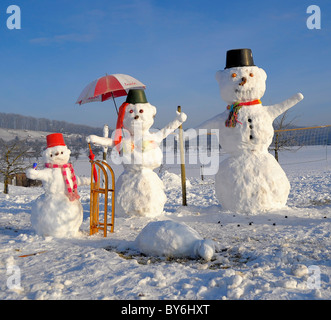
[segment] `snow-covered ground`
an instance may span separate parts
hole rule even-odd
[[[331,183],[330,160],[325,160],[326,147],[311,147],[280,154],[280,161],[291,183],[291,191],[286,209],[251,216],[223,210],[214,196],[214,176],[206,176],[201,181],[199,165],[187,165],[188,190],[187,197],[188,206],[182,207],[180,177],[168,173],[179,173],[179,166],[165,164],[161,169],[161,176],[165,184],[168,199],[163,216],[153,219],[141,217],[115,218],[115,232],[106,238],[100,234],[89,236],[89,187],[80,188],[81,199],[84,209],[84,219],[79,237],[74,239],[60,239],[37,236],[30,226],[30,211],[32,202],[43,192],[43,188],[25,188],[10,186],[10,195],[2,194],[3,184],[0,184],[0,299],[173,299],[177,300],[188,299],[331,299]],[[184,223],[197,231],[202,237],[214,240],[218,247],[213,259],[209,261],[145,256],[132,249],[135,238],[148,223],[157,220],[171,220]],[[82,156],[74,165],[76,174],[89,176],[90,164]],[[122,166],[113,166],[117,178]]]

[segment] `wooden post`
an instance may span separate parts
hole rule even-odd
[[[184,145],[183,136],[183,132],[182,125],[180,125],[179,128],[179,140],[180,150],[181,168],[181,172],[182,192],[182,202],[183,206],[187,206],[186,193],[186,182],[185,163]],[[181,108],[179,105],[176,111],[181,112]]]

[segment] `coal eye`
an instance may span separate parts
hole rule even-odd
[[[50,158],[51,157],[54,155],[50,154]]]
[[[249,76],[252,77],[255,75],[252,73],[250,73]]]
[[[60,153],[63,154],[63,151]]]
[[[236,73],[232,73],[231,77],[232,75],[232,78],[234,78],[238,75]]]
[[[144,111],[145,110],[141,109],[140,108],[139,113],[143,113]]]
[[[131,113],[133,113],[133,110],[128,111]]]

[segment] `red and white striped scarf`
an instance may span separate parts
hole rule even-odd
[[[53,164],[49,163],[45,163],[45,167],[48,168],[61,168],[63,177],[67,187],[68,195],[67,195],[70,201],[78,200],[80,197],[78,194],[77,185],[77,181],[72,164],[70,163],[62,165]],[[73,189],[71,188],[70,183],[67,176],[66,168],[69,168],[71,173],[71,177],[73,184]]]

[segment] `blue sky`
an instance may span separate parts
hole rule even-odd
[[[331,124],[331,105],[330,101],[331,79],[331,4],[329,0],[314,1],[296,0],[259,1],[161,0],[120,0],[0,0],[0,26],[1,48],[0,53],[1,77],[0,112],[16,113],[101,127],[106,123],[112,127],[116,125],[116,113],[112,101],[88,104],[81,106],[75,105],[75,101],[84,87],[93,80],[105,74],[124,73],[135,77],[147,85],[146,94],[149,102],[156,106],[158,111],[155,121],[155,127],[162,127],[174,118],[177,104],[189,115],[185,128],[194,126],[225,110],[225,103],[221,98],[215,76],[216,71],[224,68],[226,51],[235,48],[252,48],[255,64],[267,71],[267,90],[261,102],[266,105],[280,102],[298,92],[302,92],[306,98],[291,110],[291,117],[296,117],[296,125],[316,125]],[[5,24],[9,16],[6,12],[8,5],[17,4],[21,10],[21,30],[9,30]],[[314,4],[321,8],[321,30],[309,30],[306,25],[307,18],[311,15],[306,13],[307,7]],[[117,98],[117,105],[121,104],[126,98]]]

